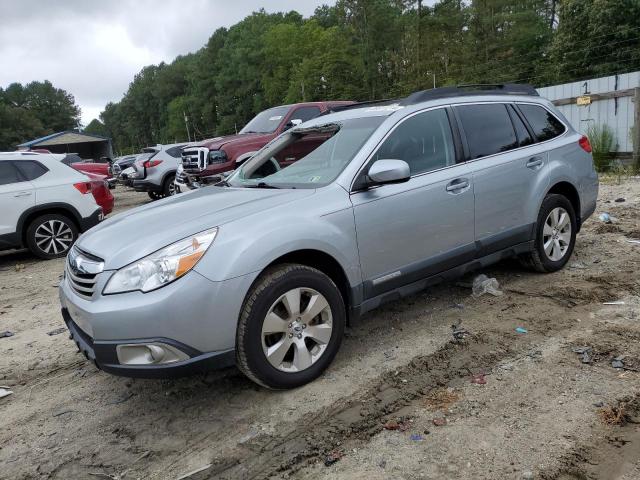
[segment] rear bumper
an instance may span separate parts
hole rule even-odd
[[[95,211],[88,217],[83,218],[79,219],[80,227],[81,232],[84,232],[88,230],[99,223],[104,219],[104,215],[103,211],[101,207],[100,207]]]
[[[141,339],[114,341],[96,341],[78,327],[71,317],[67,309],[63,307],[62,315],[70,333],[70,337],[82,353],[100,369],[115,375],[137,378],[164,378],[181,377],[231,366],[235,364],[235,353],[233,349],[221,352],[203,353],[174,340],[163,338]],[[189,359],[182,361],[167,364],[146,366],[138,365],[123,365],[119,363],[116,348],[118,344],[147,343],[153,343],[160,342],[174,347],[188,355]]]
[[[132,186],[136,191],[143,192],[147,192],[151,191],[158,192],[162,190],[162,187],[146,180],[138,180],[134,179],[132,182]]]

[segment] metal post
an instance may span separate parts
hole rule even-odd
[[[640,171],[640,88],[634,88],[634,121],[632,141],[633,145],[633,164],[636,170],[636,171]]]
[[[185,112],[183,110],[184,121],[185,119],[185,124],[188,136],[188,141],[191,142],[191,139],[188,124],[188,118]]]

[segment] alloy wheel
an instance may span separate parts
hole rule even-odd
[[[556,207],[550,211],[545,221],[543,228],[543,246],[545,253],[550,260],[555,262],[561,260],[565,255],[569,249],[571,241],[572,227],[571,220],[568,212],[563,207]]]
[[[275,301],[269,309],[262,326],[262,345],[265,356],[271,365],[278,370],[286,372],[297,372],[305,370],[315,363],[324,353],[330,341],[333,329],[331,308],[325,297],[316,290],[309,288],[295,288],[287,292]]]
[[[35,240],[36,244],[44,253],[56,255],[67,251],[73,243],[73,233],[71,229],[65,222],[58,220],[47,220],[36,228],[35,235]]]

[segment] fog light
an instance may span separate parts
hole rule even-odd
[[[148,344],[124,344],[116,346],[116,350],[119,363],[125,365],[155,365],[172,363],[189,359],[188,355],[172,346],[161,343],[152,343]]]

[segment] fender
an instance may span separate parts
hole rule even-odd
[[[177,167],[174,169],[169,170],[163,174],[162,181],[160,186],[161,188],[163,187],[166,180],[170,175],[174,175],[175,176],[177,172]]]

